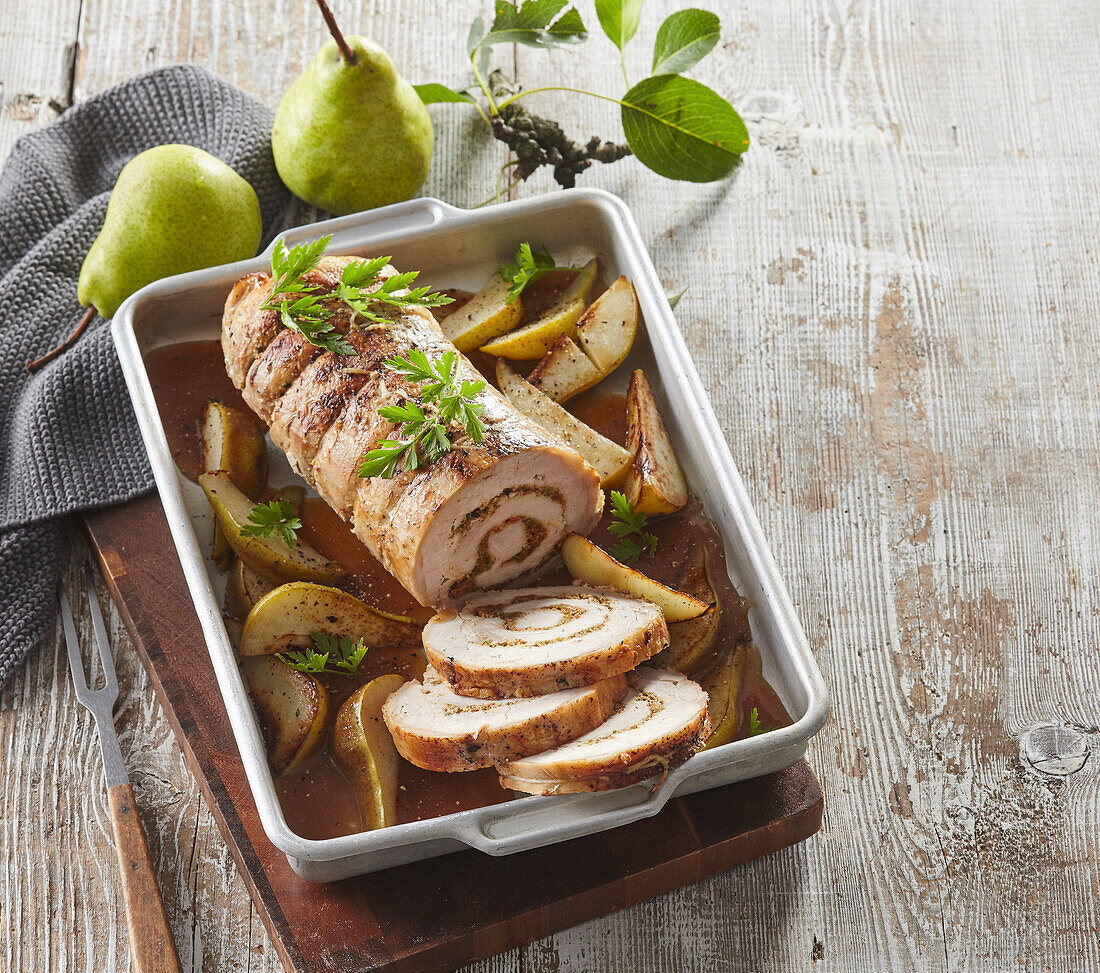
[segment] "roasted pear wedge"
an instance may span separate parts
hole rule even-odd
[[[335,722],[331,750],[334,761],[348,779],[355,794],[365,831],[397,824],[397,799],[400,758],[382,715],[382,707],[388,697],[407,681],[399,675],[383,675],[362,686],[341,706]]]
[[[538,360],[545,355],[560,336],[567,334],[576,337],[576,325],[585,310],[584,302],[577,297],[570,300],[560,299],[536,319],[528,324],[492,341],[481,347],[482,352],[490,355],[506,357],[515,360]]]
[[[518,410],[549,431],[559,436],[576,449],[600,473],[602,485],[608,489],[616,487],[623,481],[630,467],[631,457],[630,452],[582,422],[548,396],[521,377],[503,359],[496,362],[497,384],[501,391]]]
[[[745,673],[748,656],[748,645],[737,645],[720,660],[702,684],[708,695],[709,720],[713,729],[704,749],[708,749],[726,744],[735,739],[740,722],[740,712],[738,701]]]
[[[722,610],[715,591],[711,575],[710,558],[704,546],[694,550],[692,562],[688,565],[680,582],[680,590],[712,605],[712,610],[695,618],[669,625],[670,646],[661,657],[661,665],[691,675],[705,663],[712,652],[720,634],[722,619]]]
[[[611,587],[654,603],[661,608],[667,623],[683,622],[713,612],[712,606],[686,593],[668,587],[619,562],[582,535],[570,533],[562,544],[562,554],[567,568],[574,579],[596,586]]]
[[[563,293],[562,297],[565,301],[577,298],[587,305],[590,300],[592,291],[596,283],[599,270],[599,259],[593,256],[580,270]]]
[[[266,477],[266,446],[264,429],[257,419],[250,414],[212,400],[206,405],[203,416],[202,441],[205,472],[226,471],[235,484],[248,496],[259,496]],[[228,570],[232,564],[233,552],[219,524],[215,521],[213,533],[212,559],[220,570]]]
[[[495,338],[510,331],[518,325],[522,315],[521,297],[509,302],[510,285],[495,272],[482,288],[460,309],[445,317],[439,324],[444,333],[460,351],[466,353],[478,348]]]
[[[603,375],[609,374],[623,362],[632,348],[636,335],[638,316],[637,298],[633,286],[624,276],[619,276],[597,300],[590,305],[576,325],[577,336],[579,345]]]
[[[225,471],[201,474],[198,481],[213,506],[218,523],[235,553],[262,577],[277,583],[293,580],[302,580],[327,583],[337,580],[346,573],[341,567],[325,558],[311,546],[300,541],[292,548],[279,537],[241,537],[242,530],[255,503],[235,485]]]
[[[570,336],[563,333],[528,376],[528,381],[555,401],[562,403],[597,384],[604,375],[593,363]]]
[[[245,620],[241,644],[241,655],[250,656],[275,654],[296,646],[310,646],[312,632],[323,632],[357,641],[362,639],[368,647],[403,648],[419,644],[420,630],[409,618],[379,611],[352,595],[337,588],[306,582],[290,582],[272,590],[255,603]]]
[[[234,556],[227,578],[225,609],[230,616],[243,622],[256,602],[277,586],[259,575],[243,561]],[[300,517],[304,501],[305,489],[298,485],[287,485],[276,491],[275,498],[289,503],[295,516]],[[224,537],[219,528],[219,535]],[[241,643],[238,637],[236,644]]]
[[[329,696],[323,685],[310,675],[296,671],[279,659],[272,657],[244,658],[241,667],[251,696],[258,710],[267,745],[269,761],[274,772],[280,774],[295,771],[318,751],[324,741],[329,709]]]
[[[279,488],[275,493],[275,499],[285,502],[289,504],[294,515],[300,517],[303,509],[305,497],[305,488],[296,484],[292,484]]]
[[[232,617],[242,621],[247,617],[253,606],[276,586],[263,578],[243,561],[236,558],[227,576],[225,603],[225,610]]]
[[[259,496],[263,488],[266,475],[266,445],[264,427],[253,415],[212,400],[206,405],[203,416],[202,441],[205,470],[209,472],[222,471],[228,473],[233,482],[248,496]]]
[[[636,511],[651,516],[672,513],[686,505],[688,495],[687,484],[661,416],[651,387],[642,370],[636,370],[632,376],[627,398],[628,424],[628,448],[632,454],[632,463],[626,478],[624,492]]]

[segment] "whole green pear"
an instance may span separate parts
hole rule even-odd
[[[188,145],[170,144],[150,148],[131,159],[122,169],[110,197],[103,227],[84,259],[78,282],[78,299],[83,306],[94,306],[100,315],[109,319],[126,298],[147,284],[161,278],[254,256],[261,240],[262,226],[259,202],[251,185],[228,165],[203,150]]]
[[[433,146],[433,130],[428,111],[411,85],[399,76],[386,51],[361,35],[345,38],[358,63],[348,64],[334,40],[326,43],[299,77],[289,86],[277,108],[272,134],[272,146],[277,169],[285,185],[302,200],[339,216],[408,199],[420,188],[428,174]]]

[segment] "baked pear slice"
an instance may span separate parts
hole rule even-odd
[[[239,489],[225,470],[200,475],[198,481],[214,509],[217,521],[233,551],[258,574],[270,581],[281,583],[291,580],[311,581],[324,584],[339,580],[346,572],[339,565],[327,559],[309,545],[299,540],[292,548],[280,536],[262,537],[241,536],[255,502]]]
[[[597,257],[593,257],[580,269],[563,294],[563,299],[570,300],[576,298],[580,299],[587,306],[590,300],[592,291],[596,283],[599,271],[599,262]]]
[[[740,712],[738,701],[745,674],[748,652],[747,646],[743,644],[736,646],[721,659],[702,684],[708,695],[708,710],[712,733],[703,749],[708,749],[726,744],[735,739],[740,722]]]
[[[569,335],[562,334],[528,376],[528,381],[555,401],[561,403],[597,384],[605,376],[600,370]]]
[[[203,415],[202,438],[204,470],[208,472],[224,470],[238,487],[248,496],[260,496],[266,477],[266,444],[263,426],[253,415],[215,401],[207,402]],[[212,559],[221,571],[228,570],[232,564],[233,552],[216,520],[213,531]]]
[[[569,534],[562,544],[562,554],[567,568],[574,579],[598,587],[611,587],[654,603],[662,610],[667,623],[677,623],[705,615],[713,611],[713,606],[687,593],[670,588],[618,561],[581,534]]]
[[[480,350],[485,353],[517,360],[537,360],[544,356],[560,335],[569,334],[573,339],[577,337],[576,324],[584,313],[591,292],[595,284],[598,271],[598,260],[594,257],[582,268],[553,305],[535,320],[483,346]]]
[[[603,376],[609,374],[623,362],[631,350],[636,336],[638,317],[637,297],[632,284],[623,276],[619,276],[605,292],[591,304],[576,325],[578,343]]]
[[[290,773],[299,768],[319,750],[324,740],[329,708],[329,696],[323,685],[310,675],[295,670],[279,659],[272,657],[245,658],[240,665],[250,694],[259,713],[272,769],[276,774]]]
[[[535,320],[482,346],[480,350],[486,354],[518,360],[539,360],[547,353],[559,337],[566,334],[576,337],[576,325],[586,309],[584,303],[580,298],[567,299],[561,298]]]
[[[705,667],[719,638],[722,621],[722,609],[716,594],[711,573],[711,558],[705,547],[701,546],[694,551],[679,582],[681,590],[713,606],[711,611],[695,618],[669,625],[670,647],[655,664],[692,675],[695,671]]]
[[[650,384],[641,370],[635,370],[632,376],[627,397],[628,425],[628,449],[632,454],[632,463],[626,478],[624,492],[636,511],[651,516],[673,513],[687,503],[688,493],[686,481],[660,413]]]
[[[245,619],[240,650],[243,656],[273,655],[295,647],[312,646],[312,633],[321,632],[358,642],[361,638],[369,648],[408,647],[419,644],[420,630],[409,618],[380,611],[341,589],[300,581],[285,584],[273,589],[256,602]]]
[[[580,453],[600,474],[602,486],[606,489],[615,488],[623,481],[630,467],[631,453],[620,445],[605,437],[575,417],[564,408],[513,370],[503,359],[496,362],[497,386],[515,408],[550,432],[559,436]]]
[[[382,708],[388,698],[406,683],[401,675],[390,674],[378,677],[360,688],[341,706],[335,722],[331,750],[334,761],[351,784],[360,812],[364,830],[372,830],[397,824],[397,804],[400,757],[382,715]]]
[[[518,325],[522,315],[522,305],[520,297],[509,300],[510,284],[502,279],[499,273],[494,273],[482,288],[460,309],[444,317],[439,325],[446,336],[463,354],[475,350],[493,339],[510,331]]]
[[[259,496],[264,486],[266,475],[266,444],[264,427],[254,415],[216,401],[207,402],[203,413],[202,442],[205,472],[225,471],[239,488],[248,496]]]
[[[242,621],[247,617],[253,606],[276,586],[263,578],[239,558],[235,558],[233,564],[228,573],[225,598],[225,610],[232,617]]]

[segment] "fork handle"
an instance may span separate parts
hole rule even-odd
[[[162,899],[151,861],[145,836],[137,810],[131,785],[127,783],[114,785],[108,789],[108,800],[111,813],[115,847],[122,879],[132,970],[136,973],[182,973]]]

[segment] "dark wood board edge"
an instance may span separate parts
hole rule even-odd
[[[772,817],[749,823],[743,832],[705,840],[694,833],[689,806],[704,796],[695,795],[672,802],[652,823],[671,814],[682,814],[696,842],[648,867],[586,887],[572,888],[560,900],[535,901],[526,911],[468,927],[445,936],[416,938],[402,946],[376,938],[336,952],[324,950],[324,944],[298,942],[263,863],[266,857],[282,857],[273,849],[257,850],[241,813],[247,814],[253,833],[263,835],[241,768],[237,770],[241,806],[235,804],[221,766],[232,776],[239,759],[211,667],[205,692],[194,692],[194,671],[182,679],[174,672],[170,657],[174,644],[203,643],[201,630],[182,577],[159,499],[153,494],[125,505],[87,513],[83,520],[112,595],[180,745],[285,968],[292,973],[311,973],[319,969],[409,971],[445,970],[481,959],[645,900],[808,838],[820,828],[824,803],[818,783],[804,761],[767,778],[737,786],[754,786],[754,793],[784,792],[784,798],[771,800]],[[199,722],[225,730],[226,740],[211,741],[198,727]],[[405,875],[429,874],[430,862],[402,866]],[[497,867],[474,852],[459,852],[457,856],[476,856],[486,873]],[[148,572],[160,583],[138,582],[134,575]],[[636,834],[645,821],[618,831]],[[211,708],[204,720],[202,707]]]
[[[83,517],[85,529],[112,597],[190,769],[197,782],[218,829],[231,854],[281,960],[288,973],[309,973],[274,892],[213,758],[201,761],[195,747],[206,750],[206,743],[188,713],[186,726],[160,675],[165,655],[149,611],[162,610],[162,606],[145,606],[119,554],[119,532],[136,533],[151,541],[170,535],[159,498],[153,493],[122,506],[88,511]],[[184,635],[189,627],[202,638],[197,614],[181,620],[180,631]],[[170,555],[176,567],[174,544]],[[219,693],[215,705],[223,705]]]

